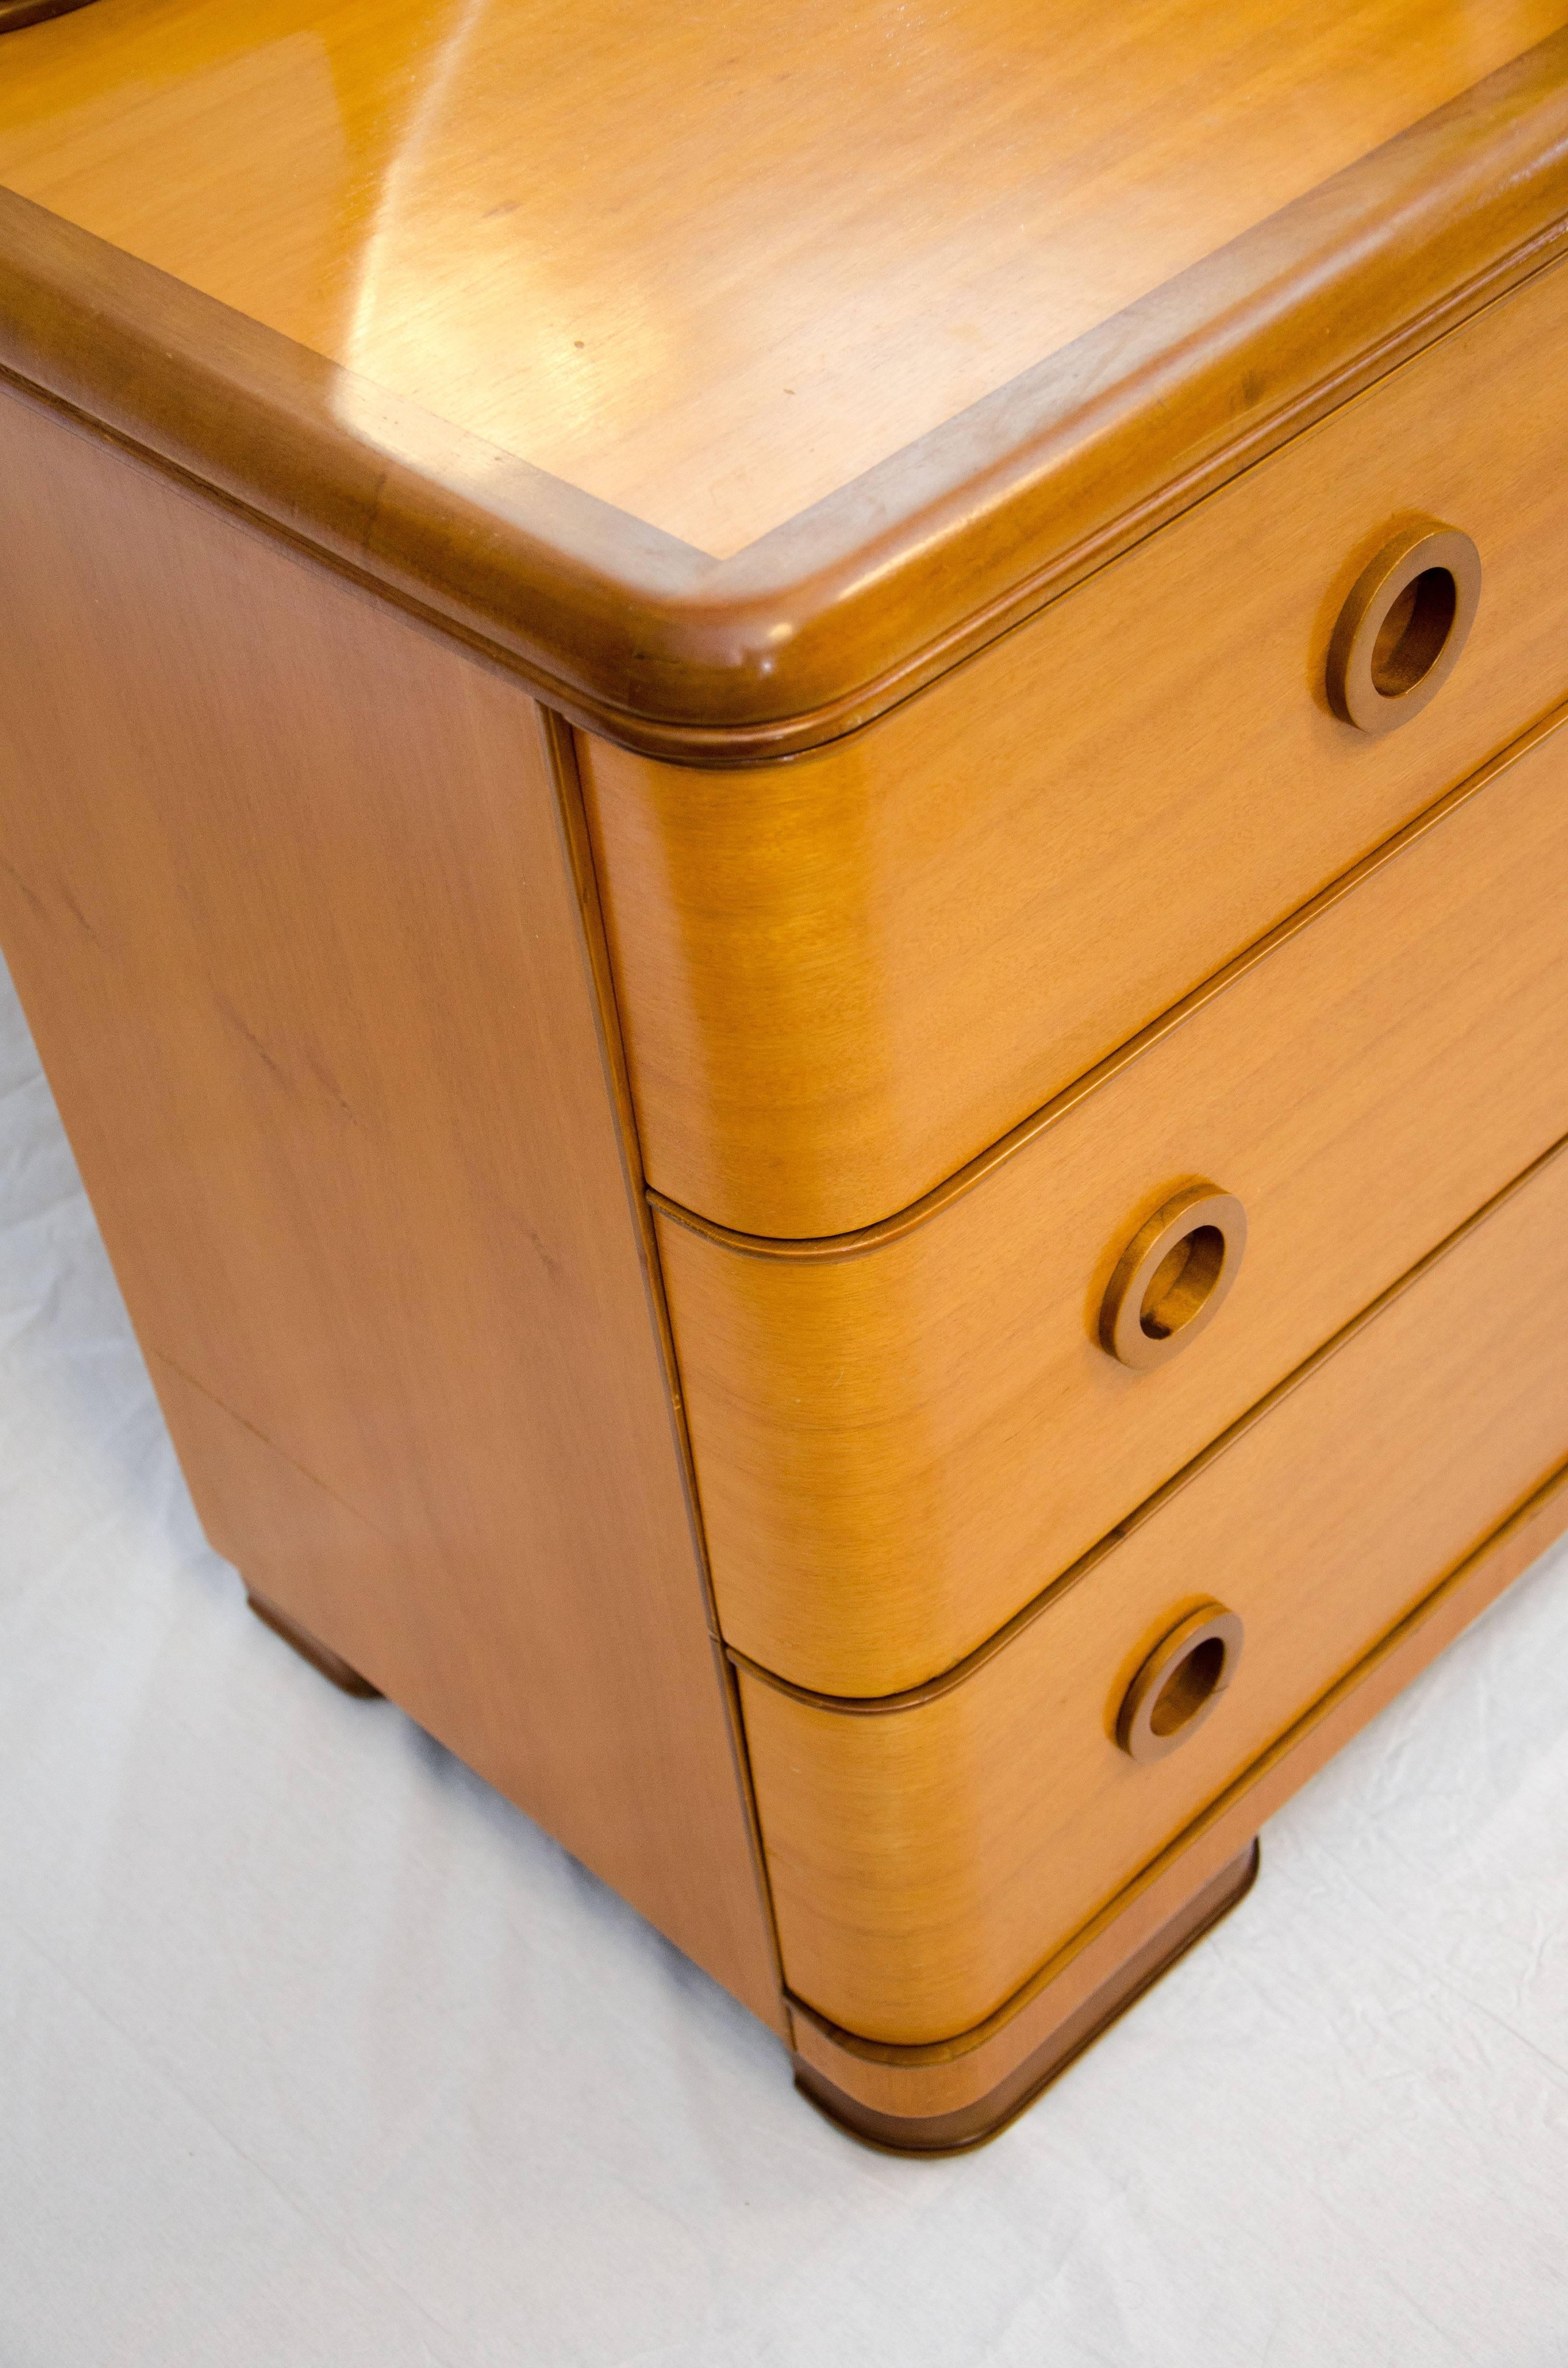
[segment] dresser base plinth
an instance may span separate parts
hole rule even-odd
[[[247,1588],[246,1598],[250,1611],[318,1672],[344,1692],[357,1698],[380,1699],[381,1691],[283,1611]]]
[[[1051,2032],[987,2093],[959,2110],[927,2114],[882,2112],[848,2096],[798,2054],[795,2059],[796,2084],[801,2092],[846,2132],[881,2150],[944,2157],[979,2147],[1004,2130],[1107,2029],[1246,1896],[1256,1877],[1261,1855],[1256,1839],[1134,1952],[1099,1987],[1070,2011]]]
[[[984,2023],[953,2040],[914,2045],[868,2040],[838,2028],[796,1998],[791,2003],[798,2087],[838,2123],[868,2143],[901,2152],[939,2154],[963,2150],[994,2135],[1243,1895],[1256,1873],[1258,1827],[1568,1529],[1568,1464],[1558,1468],[1435,1587],[1138,1879]]]

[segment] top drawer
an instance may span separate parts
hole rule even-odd
[[[858,739],[767,768],[705,772],[661,765],[585,736],[581,760],[647,1175],[668,1198],[739,1231],[801,1238],[853,1229],[906,1207],[1384,839],[1560,695],[1568,677],[1568,586],[1557,560],[1568,541],[1568,438],[1558,393],[1568,371],[1568,267],[1555,267],[1499,302]],[[1479,614],[1458,668],[1429,705],[1393,733],[1372,735],[1335,718],[1324,688],[1329,637],[1353,584],[1392,533],[1416,515],[1460,527],[1479,546],[1483,568]]]

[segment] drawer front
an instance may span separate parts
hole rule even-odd
[[[875,1223],[931,1190],[1394,832],[1568,690],[1568,429],[1559,391],[1568,377],[1568,269],[1556,268],[1489,309],[863,735],[811,757],[753,771],[695,773],[582,739],[581,761],[647,1175],[671,1200],[743,1232],[807,1238]],[[1399,730],[1378,736],[1336,719],[1324,691],[1331,632],[1355,581],[1403,519],[1419,512],[1465,529],[1482,553],[1481,603],[1467,647],[1438,695]]]
[[[865,1712],[815,1703],[743,1670],[744,1713],[788,1987],[841,2027],[871,2038],[911,2044],[951,2036],[978,2023],[1212,1802],[1562,1463],[1568,1451],[1568,1154],[1560,1151],[1534,1170],[1141,1515],[956,1681],[903,1707]],[[1118,1717],[1146,1656],[1184,1615],[1212,1600],[1241,1618],[1245,1633],[1233,1674],[1210,1713],[1165,1757],[1140,1762],[1116,1742]]]
[[[911,1227],[853,1257],[755,1255],[662,1215],[660,1241],[722,1625],[729,1643],[767,1668],[824,1693],[874,1696],[922,1682],[960,1660],[1568,1128],[1568,728],[1557,724],[1498,761],[1172,1027],[1075,1096],[1013,1151]],[[1208,1179],[1242,1201],[1249,1230],[1233,1286],[1210,1322],[1154,1370],[1131,1369],[1099,1345],[1098,1315],[1123,1246],[1187,1178]]]

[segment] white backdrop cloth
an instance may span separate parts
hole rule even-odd
[[[238,1579],[201,1539],[27,1033],[0,979],[0,2362],[13,2368],[1562,2368],[1568,2348],[1568,1556],[1551,1554],[1265,1830],[1263,1875],[1251,1897],[1011,2131],[978,2155],[922,2164],[858,2148],[795,2097],[778,2044],[561,1850],[386,1704],[342,1698],[244,1611]]]

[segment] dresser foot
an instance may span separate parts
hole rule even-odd
[[[1228,1862],[985,2093],[956,2110],[926,2113],[890,2112],[852,2097],[798,2053],[794,2059],[797,2088],[828,2118],[854,2137],[884,2151],[942,2157],[981,2146],[1007,2126],[1108,2028],[1244,1897],[1256,1880],[1261,1853],[1256,1841]],[[942,2052],[932,2048],[901,2050],[890,2047],[878,2053],[889,2068],[903,2055],[915,2077]]]
[[[316,1670],[344,1692],[358,1698],[381,1699],[380,1690],[286,1613],[247,1588],[246,1598],[250,1611],[265,1624],[288,1644]]]

